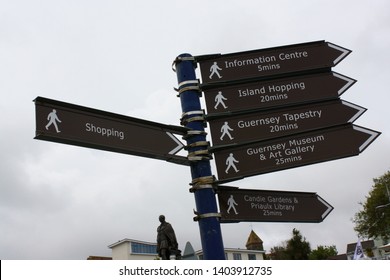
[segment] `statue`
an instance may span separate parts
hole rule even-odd
[[[159,257],[160,257],[164,260],[168,260],[170,259],[170,255],[173,254],[177,257],[175,258],[180,260],[181,252],[178,248],[178,244],[176,238],[175,233],[170,223],[166,222],[165,220],[165,216],[160,214],[159,218],[160,224],[157,229],[157,250]]]

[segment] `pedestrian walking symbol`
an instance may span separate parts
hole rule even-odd
[[[227,159],[226,158],[226,163],[227,167],[225,171],[226,175],[228,173],[231,168],[233,168],[237,174],[238,171],[239,173],[239,171],[236,166],[235,163],[239,163],[239,161],[238,161],[234,158],[233,153],[230,153]]]
[[[225,100],[226,102],[227,98],[223,96],[221,91],[219,91],[215,98],[215,104],[214,108],[217,109],[218,106],[221,105],[225,108],[223,109],[227,109],[227,107],[224,102]]]
[[[219,72],[219,71],[223,69],[219,67],[217,63],[218,62],[214,62],[212,66],[210,67],[210,71],[211,73],[209,77],[209,79],[213,79],[211,78],[215,75],[217,75],[220,80],[222,77]]]
[[[221,128],[221,134],[222,132],[220,139],[220,140],[224,140],[223,139],[226,135],[231,139],[229,140],[233,140],[234,139],[230,133],[230,131],[234,131],[233,130],[228,124],[228,122],[224,122],[224,126],[223,124]]]
[[[45,127],[47,131],[52,124],[54,126],[57,133],[59,133],[61,132],[58,127],[57,122],[61,123],[61,120],[58,118],[57,113],[55,109],[53,109],[52,112],[49,113],[47,117],[48,122],[49,121]]]
[[[238,213],[235,207],[235,206],[239,205],[235,202],[233,195],[230,195],[230,197],[227,202],[228,206],[227,213],[230,214],[230,210],[233,209],[234,213],[237,215]]]

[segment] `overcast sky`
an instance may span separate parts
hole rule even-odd
[[[336,245],[339,253],[345,253],[347,243],[357,242],[357,235],[353,229],[352,219],[372,187],[373,180],[390,169],[389,81],[390,47],[390,2],[386,0],[266,1],[199,0],[195,1],[64,0],[59,1],[1,0],[0,5],[0,91],[2,99],[0,125],[0,259],[85,259],[90,255],[112,256],[107,246],[125,238],[155,242],[159,214],[164,214],[175,230],[181,250],[189,240],[196,250],[201,249],[198,224],[193,222],[194,196],[188,191],[191,178],[189,167],[151,159],[43,141],[35,140],[35,110],[33,100],[39,96],[167,124],[179,125],[181,114],[180,101],[172,87],[177,87],[176,75],[171,69],[172,62],[181,52],[194,54],[228,53],[322,40],[328,41],[352,50],[351,54],[333,69],[358,81],[342,95],[342,99],[369,109],[354,123],[383,133],[359,156],[247,178],[228,184],[243,188],[316,192],[335,208],[322,223],[252,223],[222,224],[224,246],[244,248],[251,228],[260,236],[267,251],[291,237],[293,227],[299,229],[314,250],[317,245]]]

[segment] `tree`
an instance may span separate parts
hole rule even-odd
[[[285,246],[281,245],[282,246],[275,246],[271,248],[270,253],[270,259],[275,260],[288,260],[289,258],[286,252],[286,250]]]
[[[278,260],[305,260],[309,259],[309,255],[311,251],[310,245],[297,229],[293,228],[293,235],[291,239],[286,241],[285,246],[276,246],[271,249],[271,259]]]
[[[321,246],[317,246],[317,249],[312,250],[310,254],[309,255],[309,259],[312,260],[325,260],[329,259],[329,257],[335,256],[339,253],[338,252],[335,245],[329,246],[325,246],[319,245]]]
[[[354,229],[358,234],[361,237],[369,239],[370,238],[382,237],[384,239],[390,239],[390,199],[389,195],[390,183],[390,170],[379,178],[372,179],[374,183],[364,203],[360,202],[359,204],[362,205],[363,209],[355,214],[353,222],[355,223]]]
[[[301,234],[300,231],[294,228],[293,231],[293,236],[291,239],[287,241],[287,245],[286,250],[288,256],[293,260],[307,260],[311,250],[310,244],[306,240]]]

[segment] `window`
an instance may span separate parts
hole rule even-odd
[[[236,260],[241,260],[242,258],[240,253],[233,253],[233,259]]]
[[[144,243],[132,242],[131,245],[131,253],[134,254],[149,254],[153,255],[157,254],[157,245],[145,244]]]
[[[248,254],[248,260],[256,260],[256,254]]]

